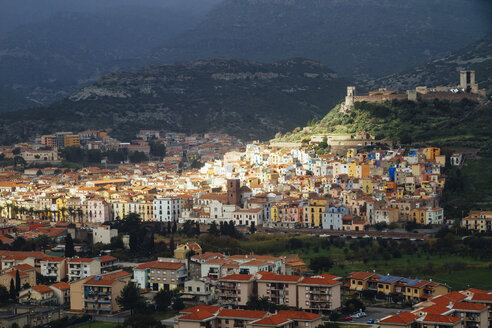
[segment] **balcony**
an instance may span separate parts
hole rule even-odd
[[[109,304],[111,303],[111,299],[100,299],[96,302],[101,303]]]

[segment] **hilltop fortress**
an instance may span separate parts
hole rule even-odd
[[[423,86],[416,87],[414,90],[409,90],[405,93],[398,93],[395,91],[390,91],[383,88],[376,91],[371,91],[367,94],[357,95],[355,86],[348,86],[345,101],[340,108],[340,111],[344,113],[349,112],[355,102],[365,102],[380,103],[393,100],[407,100],[414,101],[438,99],[442,100],[457,101],[464,99],[469,99],[477,101],[481,98],[485,98],[486,94],[485,89],[479,89],[478,85],[475,81],[475,71],[460,71],[460,84],[454,87],[444,86],[431,87]]]

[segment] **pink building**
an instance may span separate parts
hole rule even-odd
[[[109,204],[101,198],[93,198],[95,199],[88,200],[87,204],[88,208],[88,221],[92,223],[102,223],[108,221],[110,217],[110,213]]]

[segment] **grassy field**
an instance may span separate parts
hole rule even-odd
[[[117,326],[118,325],[117,323],[101,322],[90,322],[76,327],[79,328],[112,328]]]
[[[351,249],[349,240],[341,247],[333,245],[326,247],[322,238],[303,235],[262,235],[258,234],[247,240],[241,241],[241,247],[244,252],[253,252],[259,254],[273,254],[278,256],[296,252],[306,263],[319,256],[328,256],[335,262],[329,273],[345,276],[354,271],[374,271],[381,274],[388,274],[404,276],[411,278],[430,279],[450,285],[453,290],[465,288],[469,285],[478,288],[492,289],[492,267],[489,261],[465,257],[458,258],[452,255],[428,254],[423,250],[422,245],[412,244],[416,249],[415,254],[400,254],[400,258],[385,254],[374,254],[379,252],[376,241],[371,242],[371,245],[362,249]],[[304,244],[301,249],[288,249],[288,240],[293,237],[302,240]]]

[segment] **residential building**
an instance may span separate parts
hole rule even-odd
[[[245,306],[250,296],[255,295],[255,280],[254,275],[250,274],[234,274],[219,278],[217,286],[217,291],[218,303],[223,306]]]

